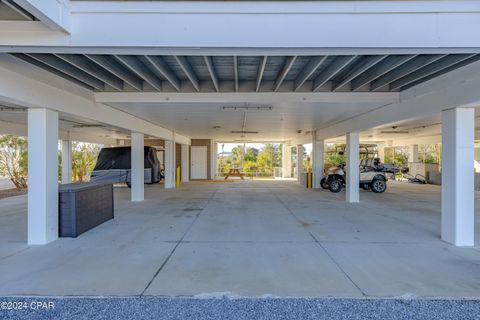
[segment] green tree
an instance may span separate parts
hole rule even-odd
[[[100,146],[96,144],[84,143],[80,143],[76,142],[72,144],[72,169],[73,181],[78,181],[80,182],[89,180],[88,176],[93,170],[95,166],[98,155],[100,150]]]
[[[420,145],[419,148],[419,156],[420,160],[424,163],[433,164],[440,164],[441,162],[441,153],[442,149],[440,144],[431,144],[427,145]]]
[[[0,136],[0,174],[9,178],[15,186],[17,188],[27,188],[28,161],[27,148],[27,140],[22,137],[18,137],[10,135]]]
[[[243,151],[243,145],[238,145],[238,146],[233,148],[232,151],[232,163],[233,167],[240,168],[242,163],[243,163],[243,156],[244,158]]]
[[[258,167],[261,172],[267,175],[272,175],[274,167],[278,167],[281,166],[281,154],[280,150],[279,145],[270,144],[266,144],[259,153],[257,159]]]

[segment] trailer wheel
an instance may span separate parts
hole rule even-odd
[[[323,189],[328,189],[329,184],[328,183],[326,177],[325,177],[321,179],[320,184]]]
[[[342,190],[343,184],[339,179],[335,179],[335,178],[331,180],[328,185],[328,188],[331,192],[336,193],[340,192]]]
[[[386,190],[387,186],[386,181],[385,181],[382,179],[376,178],[378,179],[373,179],[370,185],[371,190],[375,193],[382,193]]]

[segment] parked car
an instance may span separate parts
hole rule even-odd
[[[100,152],[94,169],[91,175],[91,181],[96,182],[126,183],[130,188],[131,184],[131,147],[110,147],[108,148],[102,148]],[[164,176],[156,153],[156,149],[152,147],[144,147],[144,180],[146,184],[159,183]]]

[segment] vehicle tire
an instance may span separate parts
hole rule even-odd
[[[370,185],[367,183],[363,183],[362,186],[363,189],[367,191],[371,190],[370,189]]]
[[[328,185],[329,185],[327,181],[327,178],[325,177],[321,179],[320,184],[323,189],[328,189]]]
[[[340,192],[342,190],[343,184],[341,180],[335,178],[331,180],[328,185],[328,188],[331,192],[336,193]]]
[[[127,187],[130,188],[131,188],[131,183],[130,182],[126,182]]]
[[[376,179],[373,179],[370,185],[371,190],[375,193],[383,193],[386,189],[387,188],[387,184],[385,180],[378,178],[374,178]]]

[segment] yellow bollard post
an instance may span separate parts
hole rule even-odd
[[[176,171],[176,177],[175,175],[176,181],[176,188],[178,188],[180,186],[181,182],[181,167],[179,166],[177,166]]]
[[[308,169],[307,178],[307,188],[312,188],[312,173],[311,168]]]

